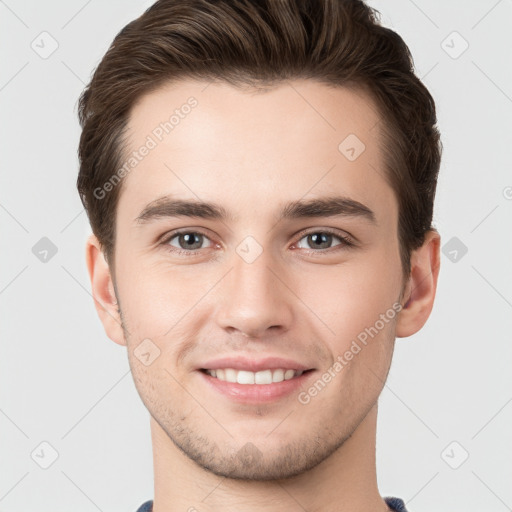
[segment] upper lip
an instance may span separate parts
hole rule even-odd
[[[267,357],[258,359],[241,356],[233,356],[229,357],[225,357],[212,360],[206,362],[199,368],[211,370],[229,368],[237,370],[245,370],[255,372],[270,369],[291,369],[300,371],[304,371],[312,369],[311,367],[292,360],[278,357]]]

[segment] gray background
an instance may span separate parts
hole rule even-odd
[[[0,107],[1,125],[0,248],[3,263],[0,268],[1,346],[0,371],[0,511],[132,511],[153,495],[152,459],[148,415],[132,383],[125,349],[107,339],[94,309],[84,259],[84,244],[89,227],[75,188],[79,129],[76,113],[77,98],[117,31],[150,5],[150,1],[49,0],[44,2],[0,0]],[[416,336],[397,340],[394,362],[380,400],[377,445],[378,482],[382,495],[402,496],[411,512],[444,511],[512,511],[512,371],[512,174],[510,164],[512,141],[512,0],[449,1],[373,0],[385,24],[395,29],[410,46],[419,73],[436,100],[444,150],[434,221],[442,236],[443,252],[437,300],[428,324]]]

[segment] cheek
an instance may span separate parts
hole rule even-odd
[[[119,285],[119,292],[122,299],[122,306],[124,315],[131,330],[145,337],[161,337],[170,330],[174,331],[174,326],[180,324],[183,317],[197,302],[208,288],[207,282],[201,280],[197,271],[187,271],[183,268],[171,268],[167,266],[149,264],[142,257],[139,261],[127,259],[121,263],[119,273],[123,278]]]
[[[333,339],[339,351],[367,328],[371,327],[380,319],[380,315],[388,313],[388,317],[394,318],[395,313],[392,307],[399,295],[401,283],[401,270],[397,254],[387,254],[375,251],[373,255],[368,252],[360,258],[356,257],[345,264],[334,267],[320,267],[295,281],[301,285],[297,288],[297,293],[313,314],[312,318],[321,326],[327,340]],[[391,322],[387,321],[383,331],[386,331]]]

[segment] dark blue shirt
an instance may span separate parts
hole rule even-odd
[[[402,499],[394,497],[384,497],[383,499],[390,509],[395,512],[408,512]],[[150,500],[141,505],[137,512],[152,512],[152,506],[154,501]]]

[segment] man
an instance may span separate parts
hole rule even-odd
[[[431,222],[441,148],[433,99],[414,74],[408,48],[397,34],[379,25],[375,12],[359,0],[160,0],[118,34],[79,101],[81,125],[79,190],[94,232],[87,242],[86,255],[96,308],[109,338],[126,347],[136,388],[150,415],[154,462],[154,497],[138,511],[368,511],[407,510],[401,498],[381,497],[376,483],[375,447],[378,398],[388,375],[396,337],[412,336],[424,325],[432,309],[438,276],[440,237]]]

